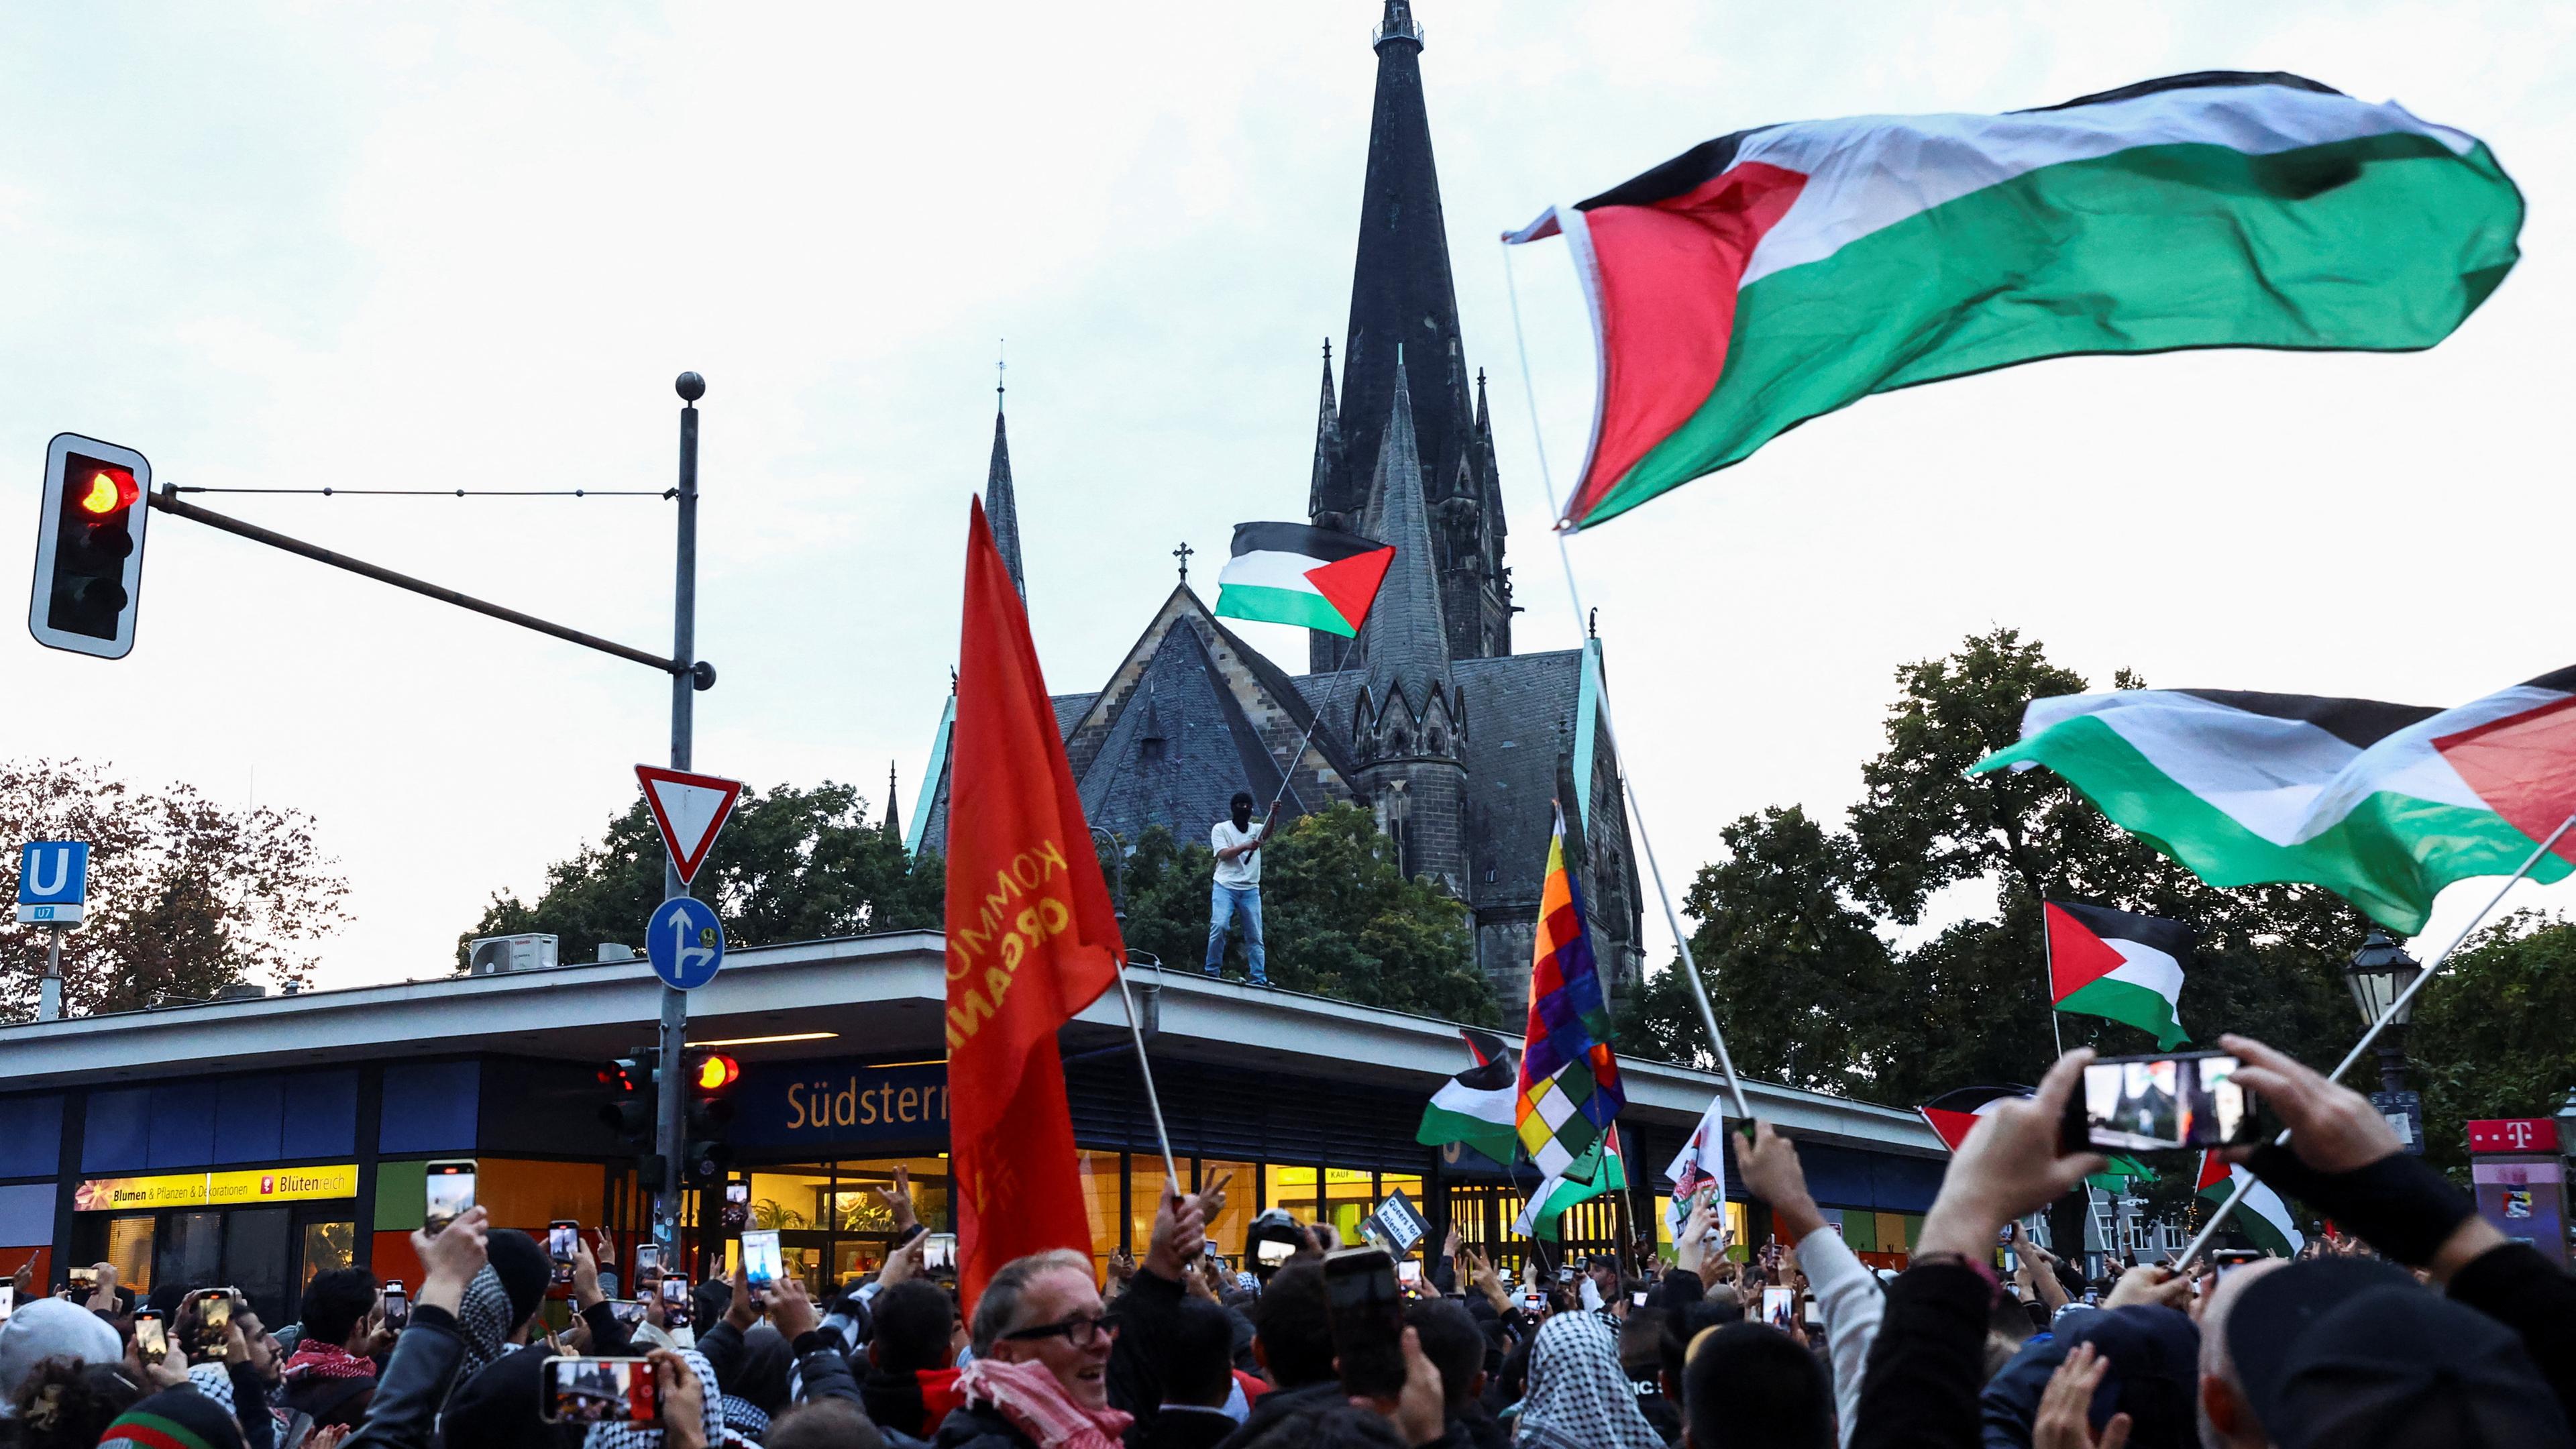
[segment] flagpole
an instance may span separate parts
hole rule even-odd
[[[2054,984],[2047,927],[2046,904],[2044,899],[2041,903],[2042,948],[2041,959],[2043,978],[2043,1000],[2049,1015],[2056,1057],[2065,1056],[2061,1019],[2054,997]]]
[[[1162,1114],[1139,1020],[1126,977],[1127,965],[1122,939],[1117,975],[1118,985],[1143,1079],[1151,1117],[1166,1168],[1166,1194],[1176,1199],[1180,1194],[1176,1161]]]
[[[1663,879],[1634,782],[1634,770],[1625,768],[1605,691],[1598,701],[1603,733],[1615,757],[1622,758],[1621,785],[1647,866],[1674,939],[1695,1008],[1707,1033],[1739,1119],[1748,1124],[1754,1119],[1720,1030],[1671,895]],[[1562,504],[1554,486],[1539,426],[1533,386],[1519,312],[1510,245],[1503,246],[1506,277],[1525,398],[1533,430],[1534,449],[1552,512],[1562,518]],[[1553,530],[1579,638],[1584,630],[1585,613],[1562,526]]]
[[[1368,617],[1364,615],[1361,623],[1350,636],[1344,639],[1338,652],[1332,678],[1328,681],[1324,704],[1315,708],[1308,727],[1282,773],[1280,786],[1264,815],[1268,820],[1288,791],[1295,772],[1318,727],[1329,710],[1334,688],[1360,633],[1364,631]]]
[[[2328,1082],[2336,1081],[2371,1047],[2390,1023],[2407,1010],[2414,997],[2441,971],[2451,957],[2560,838],[2576,825],[2576,814],[2571,814],[2538,845],[2482,908],[2384,1011],[2327,1077]],[[2173,1261],[2177,1271],[2197,1257],[2249,1192],[2252,1174],[2237,1184],[2201,1230]],[[2291,1132],[2284,1128],[2272,1145],[2284,1145],[2290,1140]]]

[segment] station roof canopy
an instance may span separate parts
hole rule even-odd
[[[641,959],[197,1003],[0,1027],[0,1050],[13,1090],[471,1053],[607,1061],[655,1039],[661,985]],[[730,951],[716,980],[690,994],[690,1039],[697,1044],[809,1033],[831,1036],[724,1047],[742,1060],[931,1057],[944,1054],[944,941],[926,929]],[[1469,1062],[1452,1022],[1183,972],[1131,966],[1128,975],[1154,1020],[1151,1055],[1316,1079],[1431,1091]],[[1941,1145],[1915,1112],[1747,1080],[1746,1093],[1758,1115],[1801,1136],[1907,1156],[1942,1157]],[[1687,1129],[1721,1086],[1717,1074],[1658,1062],[1622,1058],[1631,1120]],[[1065,1034],[1068,1053],[1116,1045],[1127,1034],[1124,1013],[1114,992],[1087,1008]]]

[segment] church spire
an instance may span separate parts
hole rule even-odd
[[[1391,378],[1393,391],[1372,481],[1375,507],[1367,520],[1368,535],[1397,549],[1366,623],[1366,683],[1371,709],[1381,717],[1390,709],[1394,695],[1401,692],[1416,719],[1424,719],[1452,688],[1452,675],[1436,557],[1432,553],[1431,521],[1408,381],[1400,365]],[[1445,698],[1437,706],[1446,714]]]
[[[1373,39],[1378,66],[1344,359],[1341,426],[1346,451],[1337,506],[1355,516],[1375,505],[1367,492],[1394,393],[1393,373],[1402,347],[1424,477],[1442,488],[1455,471],[1471,418],[1459,338],[1458,312],[1420,66],[1424,37],[1407,0],[1388,0]]]
[[[895,763],[889,762],[889,781],[881,830],[886,839],[900,846],[904,839],[899,824],[896,804],[897,792],[897,775]]]
[[[1332,367],[1330,338],[1323,341],[1322,379],[1309,507],[1310,519],[1319,527],[1351,528],[1356,520],[1345,516],[1329,520],[1325,515],[1338,511],[1331,501],[1335,478],[1341,466],[1342,450]]]
[[[997,400],[995,430],[984,495],[985,512],[996,546],[1024,602],[1026,596],[1015,497],[1007,443],[1003,405],[1004,392],[1001,369],[1007,365],[997,360]]]

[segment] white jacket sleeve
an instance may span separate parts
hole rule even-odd
[[[1848,1449],[1856,1423],[1868,1356],[1882,1320],[1885,1295],[1872,1272],[1845,1243],[1838,1229],[1829,1223],[1805,1236],[1796,1246],[1799,1264],[1806,1272],[1824,1318],[1832,1367],[1841,1444]]]

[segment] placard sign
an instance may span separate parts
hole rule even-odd
[[[1429,1232],[1429,1224],[1401,1189],[1397,1189],[1371,1214],[1371,1219],[1392,1255],[1398,1258],[1406,1257]]]

